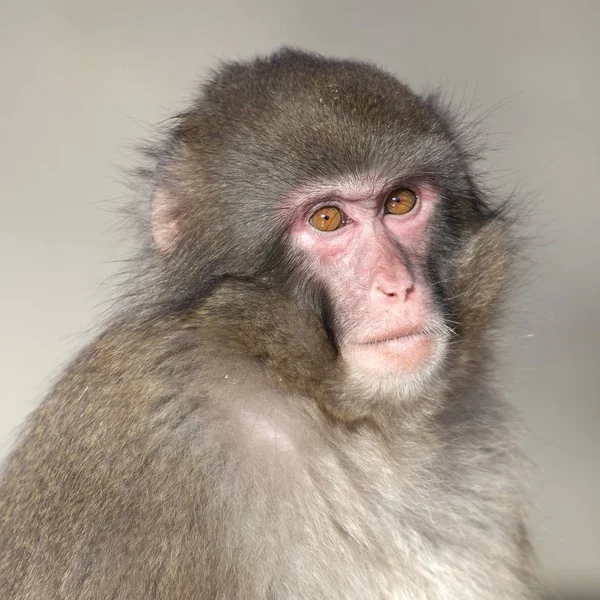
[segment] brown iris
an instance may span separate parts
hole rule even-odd
[[[321,231],[333,231],[338,229],[342,224],[342,213],[339,208],[332,206],[324,207],[316,211],[310,218],[310,222],[312,226]]]
[[[401,215],[408,213],[415,207],[417,200],[416,194],[411,190],[407,188],[402,188],[392,192],[387,198],[385,202],[385,209],[388,214]]]

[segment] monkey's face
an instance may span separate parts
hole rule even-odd
[[[302,253],[304,266],[326,291],[332,310],[330,325],[342,359],[352,374],[387,379],[391,376],[413,386],[436,371],[444,357],[449,333],[436,306],[427,274],[431,224],[440,195],[431,185],[420,183],[407,183],[366,176],[347,180],[336,185],[316,186],[296,192],[289,200],[297,214],[290,232],[294,246]]]

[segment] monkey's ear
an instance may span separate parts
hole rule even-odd
[[[151,200],[150,219],[152,235],[157,248],[162,254],[169,254],[175,249],[181,237],[182,231],[182,223],[183,217],[181,208],[171,192],[161,187],[156,187],[152,194]]]

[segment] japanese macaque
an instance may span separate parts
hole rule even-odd
[[[392,76],[371,65],[284,49],[264,58],[222,65],[204,85],[191,108],[175,118],[163,141],[146,154],[153,166],[141,172],[152,194],[133,285],[109,326],[75,359],[28,422],[4,468],[0,485],[0,597],[13,600],[251,600],[268,599],[521,600],[538,598],[526,528],[520,453],[514,439],[512,414],[490,388],[490,339],[511,256],[506,220],[482,190],[459,126],[437,98],[417,96]]]

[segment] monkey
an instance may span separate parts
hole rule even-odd
[[[279,600],[283,599],[528,600],[539,598],[534,555],[527,531],[523,463],[511,409],[493,386],[493,338],[514,255],[509,219],[501,203],[492,200],[475,168],[477,158],[459,121],[438,95],[417,95],[394,76],[368,62],[333,58],[285,47],[269,55],[221,64],[205,81],[190,107],[173,118],[159,141],[149,146],[139,176],[151,202],[136,202],[140,217],[140,252],[123,299],[102,332],[75,357],[31,416],[3,468],[0,484],[0,597],[11,600]]]

